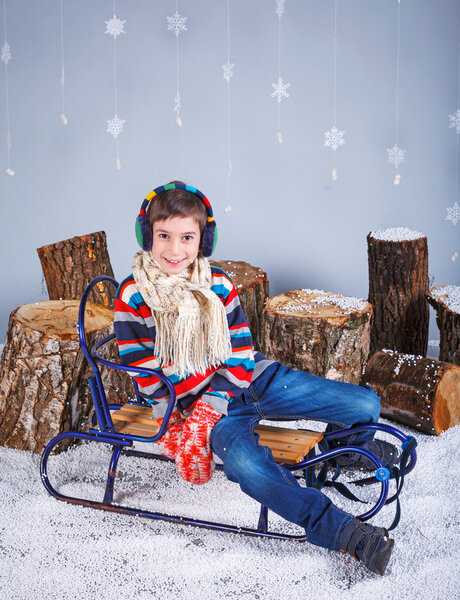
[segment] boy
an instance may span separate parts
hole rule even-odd
[[[207,262],[217,239],[211,204],[201,192],[180,182],[173,182],[151,192],[143,202],[136,224],[136,236],[142,248],[134,257],[132,274],[121,283],[116,296],[115,331],[123,364],[162,370],[175,386],[177,401],[166,433],[158,443],[161,453],[175,460],[177,471],[187,481],[200,485],[210,480],[214,470],[213,451],[221,458],[227,478],[238,483],[243,491],[281,516],[305,528],[308,540],[316,545],[349,553],[367,566],[372,572],[383,575],[394,544],[386,530],[363,523],[339,509],[320,491],[300,486],[290,471],[275,463],[269,449],[259,445],[254,430],[260,419],[312,419],[328,423],[328,428],[344,428],[378,421],[381,403],[373,390],[292,370],[253,351],[251,335],[234,286],[225,272]],[[162,422],[169,398],[166,386],[155,376],[136,375],[142,398],[153,405],[154,415]],[[396,452],[391,444],[373,439],[371,431],[354,435],[353,443],[371,451],[388,467],[396,461]],[[336,460],[349,467],[372,467],[360,454],[345,458],[341,455]]]

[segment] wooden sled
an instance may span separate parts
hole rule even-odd
[[[132,373],[135,368],[104,360],[99,353],[101,348],[116,337],[112,333],[88,350],[85,337],[85,311],[88,297],[93,287],[102,281],[110,282],[118,288],[118,284],[112,277],[100,276],[89,283],[82,297],[79,312],[79,335],[81,348],[93,370],[93,376],[88,379],[95,410],[93,426],[88,432],[71,431],[60,434],[50,441],[42,453],[40,467],[42,482],[49,493],[59,500],[93,508],[242,534],[272,538],[306,541],[306,535],[295,535],[270,531],[268,525],[268,508],[261,505],[257,528],[250,528],[139,509],[119,504],[113,501],[117,464],[121,454],[169,462],[173,461],[161,455],[133,449],[134,442],[154,443],[163,436],[175,404],[175,388],[164,374],[146,368],[135,367],[136,373],[154,375],[164,382],[170,392],[170,399],[163,423],[160,428],[153,416],[151,406],[141,399],[136,382],[133,378],[136,400],[123,405],[108,404],[104,390],[98,364]],[[305,477],[306,485],[320,489],[324,487],[333,487],[347,497],[358,500],[338,479],[340,473],[337,468],[331,480],[327,480],[327,474],[337,456],[351,452],[365,455],[375,464],[376,470],[372,476],[352,483],[363,485],[376,483],[380,485],[380,496],[371,509],[357,516],[361,521],[369,520],[386,504],[397,500],[397,515],[390,529],[395,528],[399,519],[399,498],[405,475],[413,469],[416,462],[415,439],[388,425],[374,424],[359,426],[337,432],[323,433],[260,424],[255,430],[259,435],[259,444],[270,447],[275,460],[299,478]],[[61,441],[70,439],[107,444],[113,448],[105,488],[101,493],[102,501],[97,501],[64,495],[55,489],[50,482],[48,472],[48,457]],[[332,450],[328,450],[328,441],[370,429],[389,433],[401,441],[402,447],[399,465],[388,469],[371,453],[355,446],[344,446]],[[393,478],[396,482],[396,493],[388,499],[389,483]],[[314,468],[321,463],[319,472]]]

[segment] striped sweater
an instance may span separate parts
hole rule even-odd
[[[128,276],[120,285],[116,293],[114,326],[122,365],[130,366],[139,366],[163,372],[174,385],[176,393],[176,407],[186,415],[190,414],[198,400],[202,399],[221,413],[227,414],[228,403],[234,398],[241,395],[255,377],[260,375],[273,361],[267,360],[260,352],[254,352],[251,335],[235,287],[227,274],[218,267],[211,266],[211,290],[217,295],[224,305],[231,337],[232,355],[226,362],[216,367],[207,369],[204,374],[192,374],[182,379],[175,375],[173,364],[162,368],[155,354],[155,342],[156,334],[155,323],[150,309],[145,302],[132,275]],[[148,402],[154,405],[154,412],[157,419],[164,416],[169,399],[169,393],[164,383],[156,377],[137,373],[133,370],[130,374],[138,382],[140,395]]]

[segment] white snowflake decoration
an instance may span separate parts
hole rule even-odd
[[[272,87],[275,89],[271,95],[272,98],[276,97],[278,102],[280,103],[283,96],[285,97],[289,97],[289,93],[287,93],[286,89],[290,87],[291,83],[283,84],[282,76],[281,78],[280,76],[277,83],[272,83]]]
[[[9,44],[5,41],[5,42],[1,49],[1,60],[7,65],[9,61],[12,57]]]
[[[118,35],[125,32],[123,27],[126,20],[122,21],[114,15],[106,24],[107,27],[105,33],[112,35],[116,39]]]
[[[451,221],[454,226],[456,225],[459,220],[460,222],[460,206],[459,206],[457,201],[456,200],[454,204],[452,207],[448,207],[447,210],[448,216],[447,214],[446,220],[447,220]]]
[[[324,132],[325,139],[324,144],[325,147],[329,147],[335,152],[339,146],[346,144],[343,138],[345,131],[338,130],[334,125],[329,131]]]
[[[285,5],[286,0],[276,0],[276,13],[279,17],[280,19],[283,14],[285,9],[284,5]]]
[[[171,17],[167,17],[168,25],[167,30],[173,31],[177,38],[182,31],[187,31],[186,22],[187,18],[180,15],[176,9],[175,14]]]
[[[174,112],[176,112],[178,116],[180,111],[181,106],[180,95],[178,91],[174,99]]]
[[[456,128],[456,133],[460,135],[460,109],[458,109],[454,114],[450,115],[449,114],[450,125],[449,123],[449,128]]]
[[[392,164],[396,167],[397,169],[400,164],[404,162],[404,160],[405,150],[400,149],[396,144],[393,148],[389,149],[387,149],[388,155],[388,162]]]
[[[118,118],[117,114],[116,113],[114,118],[110,120],[107,120],[107,132],[113,135],[114,138],[117,138],[120,133],[123,133],[123,127],[126,121]]]
[[[231,78],[232,78],[234,74],[233,72],[234,64],[232,63],[227,62],[227,64],[226,65],[222,65],[223,73],[223,79],[229,82]]]

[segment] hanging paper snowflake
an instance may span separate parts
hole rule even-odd
[[[179,115],[180,110],[181,106],[180,95],[178,91],[174,99],[174,111]]]
[[[231,78],[232,78],[234,74],[233,71],[234,66],[233,62],[232,64],[228,62],[227,63],[226,65],[222,65],[223,73],[223,79],[229,82]]]
[[[125,32],[123,27],[126,20],[121,21],[114,15],[111,20],[105,23],[107,27],[105,33],[112,35],[116,39],[118,35]]]
[[[449,128],[456,128],[457,135],[458,134],[460,134],[460,109],[458,109],[454,114],[450,115],[449,114],[450,125],[449,123]]]
[[[167,17],[168,25],[167,30],[173,31],[177,38],[182,31],[187,31],[186,23],[187,17],[183,17],[179,14],[177,9],[175,13],[172,17]]]
[[[289,97],[289,93],[286,92],[286,89],[290,87],[291,83],[283,84],[283,80],[280,76],[277,83],[272,83],[272,87],[275,89],[271,95],[272,98],[277,97],[278,102],[280,103],[283,96],[285,97]]]
[[[126,121],[118,118],[117,114],[116,113],[114,118],[110,120],[107,120],[107,132],[113,135],[114,138],[117,138],[119,134],[123,132],[123,127]]]
[[[404,160],[405,150],[400,149],[395,143],[395,146],[391,149],[387,149],[388,155],[388,162],[392,164],[393,164],[397,169],[400,164],[404,162]]]
[[[1,49],[1,60],[7,65],[9,61],[12,57],[9,44],[5,41],[5,42]]]
[[[345,131],[338,130],[335,126],[328,131],[324,132],[325,139],[324,144],[325,147],[329,147],[335,152],[339,146],[346,144],[343,138]]]
[[[276,13],[279,17],[280,19],[283,14],[285,9],[284,5],[286,1],[287,0],[276,0]]]
[[[459,220],[460,222],[460,206],[459,206],[457,201],[456,200],[454,204],[452,207],[448,207],[447,210],[448,216],[447,214],[446,220],[447,220],[451,221],[454,226],[456,225]]]

